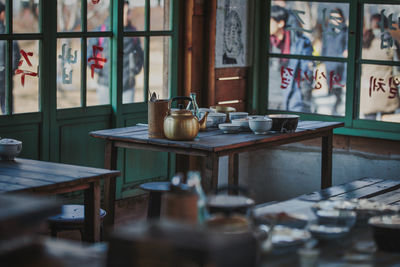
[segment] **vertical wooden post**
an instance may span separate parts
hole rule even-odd
[[[233,154],[229,154],[228,161],[228,184],[231,185],[238,186],[239,182],[239,154],[237,153],[231,153]]]
[[[211,153],[210,155],[206,157],[206,164],[205,169],[203,173],[202,184],[205,193],[211,192],[213,190],[217,189],[218,185],[218,180],[219,160],[219,156],[215,153]]]
[[[333,134],[332,130],[331,130],[327,132],[326,136],[322,136],[322,148],[321,167],[321,189],[324,189],[332,186],[332,152]]]
[[[110,232],[113,228],[115,215],[115,207],[116,185],[116,177],[110,177],[108,176],[104,178],[104,208],[108,214],[105,218],[104,226],[106,233]],[[107,141],[105,148],[105,159],[104,165],[105,169],[115,170],[117,167],[117,149],[114,145],[113,141]]]
[[[96,242],[100,241],[100,186],[99,181],[90,183],[89,188],[84,191],[85,216],[84,227],[84,240],[90,242]]]

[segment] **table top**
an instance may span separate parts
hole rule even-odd
[[[94,181],[105,176],[114,177],[121,175],[119,171],[88,167],[65,164],[28,159],[16,158],[14,161],[8,161],[0,160],[0,193],[15,191],[22,192],[39,192],[42,190],[49,190],[60,185],[67,186],[73,186]]]
[[[300,196],[286,201],[279,202],[268,204],[262,204],[256,207],[255,212],[256,216],[269,213],[281,212],[292,213],[301,213],[306,215],[311,220],[316,219],[310,207],[319,200],[334,199],[367,198],[386,204],[400,206],[400,180],[387,180],[376,178],[363,178],[351,182]],[[391,253],[373,250],[371,253],[360,252],[358,248],[363,247],[376,248],[372,236],[372,229],[367,225],[356,225],[345,239],[320,242],[317,246],[321,253],[319,259],[320,266],[349,266],[352,257],[355,258],[362,254],[368,256],[364,256],[364,262],[358,262],[358,264],[372,264],[370,266],[395,266],[392,264],[400,262],[400,253]],[[298,262],[298,257],[295,250],[290,253],[279,255],[267,255],[263,262],[262,266],[295,266]]]
[[[145,126],[136,126],[112,129],[102,130],[90,132],[90,136],[113,141],[117,141],[129,143],[153,145],[157,146],[172,147],[183,149],[191,149],[215,152],[249,146],[277,142],[287,139],[298,138],[325,131],[344,126],[344,124],[340,122],[306,121],[299,121],[296,131],[288,133],[273,132],[263,135],[256,135],[251,132],[243,132],[232,134],[226,134],[222,131],[218,129],[209,129],[203,132],[199,132],[199,136],[192,141],[176,141],[165,139],[161,139],[149,138],[148,133],[148,128]]]

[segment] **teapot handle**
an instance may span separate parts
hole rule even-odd
[[[169,110],[171,109],[171,105],[174,100],[185,100],[192,101],[192,98],[185,96],[176,96],[178,97],[173,97],[169,103]]]

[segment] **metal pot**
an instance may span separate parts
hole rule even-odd
[[[173,98],[169,103],[169,107],[166,116],[164,120],[164,133],[167,138],[173,140],[183,140],[181,141],[189,140],[193,140],[197,135],[201,126],[206,124],[206,115],[200,121],[193,115],[191,111],[184,109],[181,104],[178,109],[171,110],[171,103],[175,100],[185,100],[192,101],[192,99],[188,97],[183,96],[179,96]]]
[[[271,131],[286,132],[294,132],[296,129],[298,124],[299,116],[294,114],[272,114],[267,116],[271,119],[272,119],[272,126]]]

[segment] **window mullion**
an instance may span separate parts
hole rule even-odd
[[[347,75],[346,96],[345,119],[345,127],[352,127],[353,123],[353,119],[356,113],[357,101],[358,97],[356,97],[357,93],[357,88],[358,80],[355,75],[359,75],[357,69],[356,61],[357,53],[357,40],[358,24],[357,20],[358,4],[354,1],[349,1],[349,6],[350,4],[349,13],[348,46],[348,52]]]
[[[87,72],[86,68],[87,64],[87,37],[85,36],[81,38],[81,89],[80,87],[81,93],[81,107],[86,107],[87,105],[87,76],[86,78]],[[81,19],[82,31],[85,35],[87,32],[87,0],[83,0],[82,2],[81,9],[81,15],[82,13]]]
[[[149,72],[150,52],[150,37],[146,35],[144,42],[144,49],[145,53],[144,62],[144,101],[146,102],[148,101],[149,83]],[[150,0],[146,0],[145,5],[145,31],[148,32],[150,31]]]
[[[6,48],[7,46],[6,56],[7,62],[6,66],[9,66],[6,70],[5,91],[5,114],[11,114],[13,109],[12,105],[13,103],[13,82],[12,59],[12,55],[13,55],[12,51],[13,41],[12,39],[8,39]],[[12,31],[12,15],[13,5],[12,1],[6,1],[6,33],[11,35]]]

